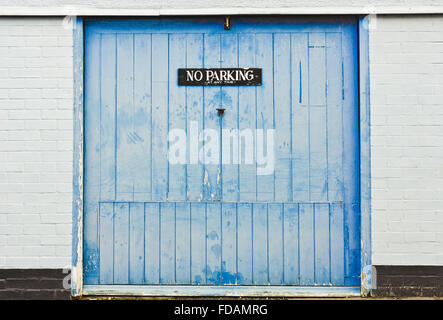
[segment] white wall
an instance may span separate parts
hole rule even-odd
[[[61,267],[70,264],[71,246],[72,140],[72,93],[73,89],[72,72],[72,30],[63,28],[61,19],[57,18],[0,18],[0,268],[32,268]]]
[[[372,221],[373,263],[380,265],[400,264],[405,265],[443,265],[443,18],[439,16],[378,16],[370,37],[371,95],[372,193]]]
[[[131,0],[122,1],[120,0],[43,0],[39,1],[31,0],[0,0],[0,7],[51,7],[49,8],[69,6],[73,7],[110,8],[134,8],[139,9],[178,8],[182,9],[193,8],[224,8],[228,7],[245,8],[277,8],[300,7],[340,7],[347,6],[351,7],[366,6],[394,6],[398,7],[419,6],[442,6],[441,0],[404,0],[400,1],[396,0],[321,0],[214,0],[210,1],[204,0],[153,0],[149,1]]]
[[[72,30],[64,28],[60,18],[0,18],[0,268],[59,268],[70,264],[71,248],[72,109]],[[379,16],[370,38],[371,58],[371,103],[373,264],[420,264],[443,265],[443,41],[443,16]]]

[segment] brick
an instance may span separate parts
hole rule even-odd
[[[64,290],[55,290],[55,299],[58,300],[70,300],[71,296],[71,294],[69,290],[62,289]]]

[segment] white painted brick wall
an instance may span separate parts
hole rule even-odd
[[[0,268],[59,268],[70,264],[71,237],[72,161],[72,92],[73,88],[72,73],[72,30],[64,28],[61,18],[0,18]]]
[[[380,265],[443,265],[443,16],[378,16],[370,37],[371,95],[372,194],[372,223],[373,263]]]
[[[70,264],[71,228],[72,132],[72,31],[63,28],[61,18],[0,18],[0,268],[14,268],[63,267]],[[443,16],[410,16],[406,17],[380,16],[370,37],[371,57],[372,200],[373,264],[443,264],[443,22]]]

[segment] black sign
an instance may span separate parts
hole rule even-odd
[[[262,69],[256,68],[219,68],[195,69],[189,68],[191,69],[178,69],[178,85],[189,86],[257,86],[262,84]]]

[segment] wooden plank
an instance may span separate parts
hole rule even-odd
[[[341,64],[342,60],[341,55],[341,33],[327,33],[326,38],[327,94],[327,151],[328,173],[328,199],[331,201],[343,201],[343,183],[344,185],[342,164],[343,154],[343,127],[342,122],[343,118],[342,97],[342,72]]]
[[[134,284],[140,284],[144,282],[144,270],[145,260],[144,262],[145,254],[144,249],[145,242],[144,238],[145,234],[144,230],[145,224],[144,204],[139,202],[135,203],[130,203],[129,206],[129,283]]]
[[[222,137],[222,195],[224,200],[231,201],[239,200],[239,176],[238,160],[233,158],[238,150],[238,136],[235,135],[235,130],[239,128],[239,87],[221,87],[221,106],[226,109],[222,119],[222,130],[232,130],[233,138]],[[221,35],[221,67],[225,68],[238,66],[240,57],[238,56],[239,50],[238,35],[229,33]]]
[[[320,285],[330,285],[330,236],[329,232],[330,228],[329,215],[329,205],[322,203],[320,204],[315,204],[314,208],[315,236],[315,284]]]
[[[99,229],[100,251],[100,277],[99,284],[112,284],[114,279],[113,277],[114,273],[114,231],[114,209],[112,203],[102,203],[100,206],[100,220]]]
[[[256,200],[257,194],[257,189],[256,185],[257,179],[257,173],[255,159],[256,159],[254,147],[255,133],[257,112],[256,99],[256,87],[243,86],[238,88],[238,99],[239,104],[238,113],[238,154],[239,167],[237,184],[239,189],[239,201],[252,201]],[[239,34],[239,55],[238,59],[239,67],[247,67],[256,65],[256,59],[255,34]]]
[[[283,241],[284,237],[283,230],[283,204],[271,203],[268,206],[268,243],[269,283],[272,285],[277,285],[283,283],[284,274],[283,273],[284,269],[283,265],[284,255],[284,245]]]
[[[293,33],[291,36],[291,50],[292,61],[291,65],[292,75],[292,108],[293,112],[292,123],[292,166],[293,198],[294,201],[305,201],[310,199],[309,158],[309,109],[308,100],[309,88],[308,81],[309,77],[308,58],[308,33]]]
[[[206,134],[204,138],[203,153],[204,168],[203,187],[203,200],[213,200],[221,198],[221,177],[220,154],[220,119],[215,108],[221,108],[221,89],[218,87],[204,87],[204,123],[203,127]],[[220,34],[204,34],[204,68],[220,67],[221,38]]]
[[[100,121],[100,65],[99,61],[100,57],[100,35],[93,33],[88,33],[86,38],[85,67],[85,77],[89,80],[86,82],[85,101],[85,153],[84,157],[86,172],[84,184],[88,187],[85,191],[84,210],[84,237],[83,241],[84,245],[82,254],[84,258],[83,265],[83,276],[85,284],[94,284],[98,283],[98,272],[99,265],[97,260],[99,247],[97,231],[98,227],[97,223],[98,219],[98,204],[100,193],[100,154],[99,156],[100,140]]]
[[[168,34],[152,34],[152,47],[156,49],[152,51],[152,76],[152,92],[152,133],[156,132],[152,136],[152,187],[153,185],[152,196],[153,200],[167,200],[167,186],[168,168],[167,164],[168,130],[168,57]]]
[[[314,217],[313,204],[299,204],[299,232],[300,250],[299,248],[300,256],[300,285],[314,285],[314,279],[315,266],[314,255]]]
[[[331,281],[332,285],[344,285],[344,243],[343,208],[343,204],[336,203],[330,205],[330,244],[331,266]]]
[[[237,280],[237,207],[236,203],[223,203],[222,206],[222,218],[221,216],[222,223],[221,240],[221,278],[222,284],[236,284]]]
[[[269,11],[269,7],[259,11],[257,9],[220,11],[219,7],[204,13],[210,15],[215,14],[215,16],[197,17],[190,17],[184,21],[184,19],[168,19],[167,23],[158,18],[159,11],[154,11],[147,15],[148,10],[142,12],[141,16],[147,16],[151,15],[158,16],[151,19],[139,19],[135,24],[125,24],[125,32],[140,32],[148,30],[153,33],[172,33],[176,32],[191,33],[201,32],[208,33],[229,33],[220,28],[220,16],[226,14],[235,15],[237,14],[245,16],[237,16],[230,32],[258,32],[262,33],[277,32],[291,32],[324,31],[335,32],[345,25],[356,27],[356,20],[353,14],[366,14],[370,10],[360,10],[350,11],[347,17],[343,16],[339,17],[330,15],[329,17],[321,16],[309,16],[312,12],[319,13],[323,8],[313,11],[312,8],[306,8],[301,11],[295,8],[284,8],[284,13],[281,9]],[[88,27],[93,28],[97,32],[109,33],[122,32],[122,26],[121,19],[111,21],[103,19],[103,20],[88,21]],[[179,8],[175,10],[168,10],[168,15],[184,16],[180,8]],[[341,14],[345,12],[336,10],[331,11],[332,14]],[[129,12],[118,9],[117,15],[121,16],[121,12]],[[261,13],[269,14],[266,21]],[[199,10],[186,12],[194,14]],[[308,14],[305,18],[300,14]],[[296,21],[293,15],[298,16]],[[161,14],[167,14],[164,10]]]
[[[206,237],[206,284],[222,284],[221,273],[221,245],[222,241],[221,216],[221,203],[207,203],[206,224],[206,228],[207,232]]]
[[[309,104],[310,120],[309,124],[310,130],[310,195],[310,199],[314,201],[323,201],[327,200],[327,162],[326,115],[326,88],[325,43],[325,33],[309,33]]]
[[[206,203],[197,203],[195,202],[190,204],[191,208],[191,219],[190,217],[191,225],[191,240],[190,238],[191,246],[191,282],[196,285],[202,284],[206,284]]]
[[[299,284],[299,256],[298,252],[299,244],[298,237],[299,239],[298,212],[298,204],[286,203],[284,206],[284,215],[283,219],[284,225],[284,278],[283,280],[285,284],[291,285],[295,285]]]
[[[169,65],[168,69],[169,75],[169,79],[168,90],[169,94],[168,99],[168,131],[171,133],[178,129],[186,131],[186,118],[187,114],[186,109],[186,92],[184,86],[178,86],[178,74],[177,69],[183,67],[186,63],[186,34],[170,34],[169,39]],[[186,146],[187,142],[172,134],[168,139],[168,148],[171,153],[168,158],[168,199],[173,200],[186,200]]]
[[[360,199],[359,162],[358,154],[359,146],[359,139],[358,98],[358,72],[357,68],[358,64],[357,60],[358,56],[356,44],[357,42],[357,31],[355,26],[347,28],[342,34],[343,72],[344,87],[343,90],[343,131],[344,151],[343,163],[344,177],[345,199],[345,206],[344,210],[345,220],[345,285],[359,285],[361,269],[360,266],[360,207],[359,203]]]
[[[267,203],[254,203],[253,206],[253,284],[257,285],[261,285],[268,284],[269,281],[268,276],[268,224]]]
[[[100,118],[100,201],[115,201],[116,181],[116,128],[116,62],[116,36],[112,34],[106,34],[101,36],[101,67],[101,80],[100,97],[101,101]]]
[[[237,247],[238,245],[237,254],[237,268],[238,272],[237,279],[237,283],[240,285],[247,283],[252,283],[253,259],[253,252],[252,217],[252,203],[238,203],[237,208]]]
[[[270,129],[274,129],[273,88],[273,43],[272,34],[268,33],[257,33],[255,36],[255,47],[260,49],[255,52],[256,66],[262,69],[262,86],[257,87],[257,111],[256,115],[257,123],[256,128],[264,131],[264,137],[267,136],[266,132]],[[275,196],[275,191],[274,172],[272,169],[269,174],[265,174],[257,175],[257,201],[265,201],[274,200]],[[265,169],[270,160],[266,153],[268,142],[264,139],[261,154],[257,148],[257,167]],[[261,163],[258,159],[266,160]],[[262,143],[258,142],[259,146]]]
[[[199,131],[202,130],[203,122],[203,87],[192,87],[186,87],[187,119],[187,133],[189,144],[189,164],[187,167],[187,198],[190,200],[199,200],[203,198],[202,190],[203,172],[203,166],[201,161],[199,161],[199,153],[201,146],[199,142]],[[186,63],[186,67],[191,68],[203,68],[203,34],[187,34],[187,44],[186,55],[187,59]]]
[[[176,283],[183,284],[187,284],[191,283],[191,269],[190,271],[191,263],[191,245],[190,204],[183,202],[176,202],[176,244],[175,248],[176,254]]]
[[[114,210],[114,279],[114,284],[128,284],[129,280],[129,203],[115,203]]]
[[[263,297],[312,298],[314,297],[325,298],[334,297],[339,298],[356,297],[360,297],[360,287],[332,287],[298,286],[225,286],[154,286],[150,285],[136,286],[132,285],[128,286],[96,285],[86,285],[84,293],[86,295],[102,296],[106,295],[119,296],[147,296],[154,297],[163,296],[200,297],[204,296],[219,297],[229,296],[242,298],[247,297],[257,297],[263,299]]]
[[[134,34],[134,41],[134,105],[133,128],[134,154],[133,159],[136,163],[136,173],[134,177],[134,201],[146,201],[151,199],[152,184],[151,177],[151,134],[151,114],[152,110],[151,99],[152,74],[151,63],[151,35],[145,34]]]
[[[175,272],[176,268],[175,266],[176,260],[175,243],[176,245],[175,232],[175,208],[175,203],[169,202],[160,203],[160,283],[165,284],[171,284],[175,283],[176,279]]]
[[[292,145],[291,140],[291,120],[292,116],[291,105],[291,83],[287,80],[291,79],[291,58],[290,33],[274,33],[274,105],[275,127],[275,201],[292,201],[292,158],[291,149]]]
[[[160,210],[159,203],[145,203],[145,282],[149,284],[159,284],[160,282],[160,239]]]
[[[133,122],[134,116],[133,89],[133,34],[117,34],[117,115],[116,124],[117,128],[116,155],[116,165],[117,201],[132,201],[134,189],[134,178],[137,173],[137,166],[134,158],[135,144],[138,139],[134,132]]]

